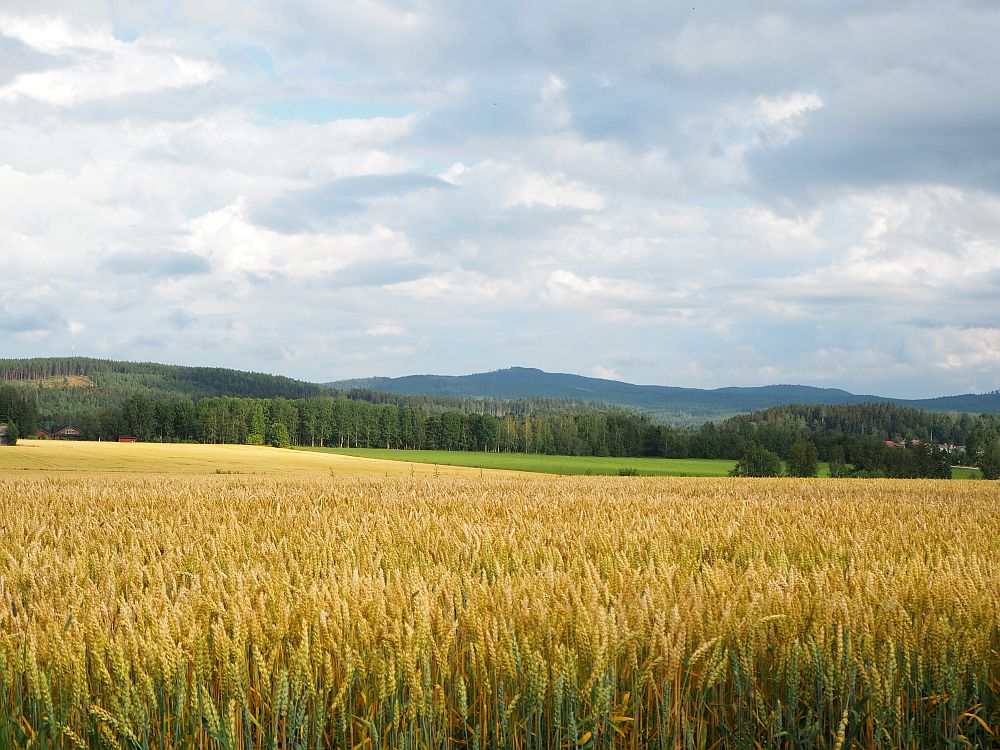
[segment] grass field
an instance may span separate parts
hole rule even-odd
[[[478,476],[481,471],[459,467],[441,467],[437,469],[422,463],[409,463],[343,455],[310,453],[265,447],[230,445],[89,442],[85,441],[20,440],[16,446],[0,448],[0,472],[58,472],[163,473],[208,474],[216,473],[239,474],[327,475],[331,473],[360,475],[433,474]]]
[[[0,469],[0,747],[246,750],[262,748],[585,750],[707,748],[989,748],[1000,730],[1000,535],[995,487],[985,482],[556,477],[536,475],[409,476],[407,469],[388,477],[330,475],[334,457],[288,451],[203,453],[244,466],[231,455],[272,456],[268,475],[213,475],[210,462],[191,466],[189,454],[151,451],[140,464],[160,469],[169,456],[184,468],[150,477],[131,468],[119,472]],[[123,459],[80,453],[119,466]]]
[[[671,476],[716,477],[726,476],[736,463],[730,460],[598,457],[588,456],[563,456],[532,454],[449,451],[319,448],[300,448],[304,451],[372,458],[456,466],[569,475],[617,475],[620,469],[635,468],[644,476]]]
[[[621,469],[637,469],[641,476],[724,477],[735,465],[735,461],[724,459],[681,459],[539,455],[535,454],[383,449],[371,448],[319,448],[301,447],[296,450],[400,461],[491,469],[571,475],[617,475]],[[952,479],[979,479],[982,475],[978,469],[970,467],[954,467]],[[820,461],[818,477],[830,477],[830,471],[828,463]]]
[[[643,476],[723,477],[728,475],[737,462],[725,459],[687,459],[567,456],[532,454],[452,451],[403,450],[360,448],[314,448],[304,447],[299,450],[382,459],[447,465],[568,475],[618,475],[621,469],[635,469]],[[819,476],[829,476],[829,464],[820,463]]]

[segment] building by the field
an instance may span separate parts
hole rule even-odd
[[[136,438],[123,436],[118,439],[118,443],[133,443],[137,442]]]
[[[39,439],[58,439],[62,440],[73,439],[78,439],[82,438],[83,434],[81,430],[71,425],[66,425],[49,431],[39,427],[35,432],[35,437]]]
[[[13,439],[10,429],[6,423],[0,423],[0,446],[4,446],[13,444]]]

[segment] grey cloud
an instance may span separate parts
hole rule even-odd
[[[127,252],[120,252],[113,255],[103,262],[102,266],[104,270],[115,274],[136,275],[152,278],[163,278],[202,275],[211,272],[211,264],[204,258],[195,254],[172,251],[158,251],[149,253]]]
[[[411,281],[424,277],[432,272],[432,268],[424,264],[414,263],[381,263],[377,265],[356,265],[336,271],[329,276],[325,284],[328,288],[374,287]]]
[[[748,158],[754,179],[763,186],[793,195],[802,188],[826,190],[843,186],[870,187],[889,184],[930,182],[1000,192],[1000,83],[969,92],[966,99],[945,95],[944,90],[923,86],[912,90],[910,102],[889,101],[887,87],[870,86],[865,94],[858,92],[830,100],[824,110],[811,115],[800,139],[783,147],[758,151]],[[934,109],[917,110],[915,103],[935,101]]]
[[[284,233],[321,230],[333,227],[343,218],[363,211],[368,201],[380,198],[398,196],[421,190],[451,190],[454,186],[437,178],[421,174],[392,174],[388,175],[365,175],[340,179],[305,190],[291,192],[270,203],[257,206],[252,210],[251,217],[256,224]]]
[[[0,308],[0,331],[12,333],[26,333],[50,331],[57,328],[63,328],[67,325],[65,319],[53,310],[31,306],[21,309]]]
[[[151,334],[143,334],[133,337],[123,345],[128,348],[136,347],[150,349],[157,349],[163,346],[164,342],[164,338]]]
[[[236,86],[223,86],[214,82],[180,87],[171,87],[150,91],[133,92],[84,101],[74,104],[71,109],[71,117],[82,122],[103,122],[124,119],[139,122],[184,122],[238,105],[245,99],[247,92]],[[50,115],[59,109],[61,105],[38,104],[39,111]]]
[[[18,76],[22,74],[59,67],[62,63],[56,58],[29,47],[19,40],[0,33],[0,86],[6,84]]]
[[[197,322],[197,318],[178,308],[173,311],[168,317],[168,321],[170,326],[179,330],[183,330],[188,328]]]

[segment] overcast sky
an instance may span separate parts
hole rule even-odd
[[[791,0],[784,2],[478,2],[435,0],[177,0],[161,3],[3,0],[0,12],[0,355],[11,356],[83,355],[253,369],[319,381],[355,376],[474,372],[518,365],[651,383],[699,387],[802,382],[905,397],[1000,389],[1000,6],[995,1]]]

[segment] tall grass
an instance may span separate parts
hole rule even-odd
[[[0,747],[119,748],[674,748],[753,747],[892,748],[996,746],[1000,721],[1000,515],[996,491],[989,483],[824,480],[462,479],[293,479],[221,476],[147,479],[112,477],[0,479]]]

